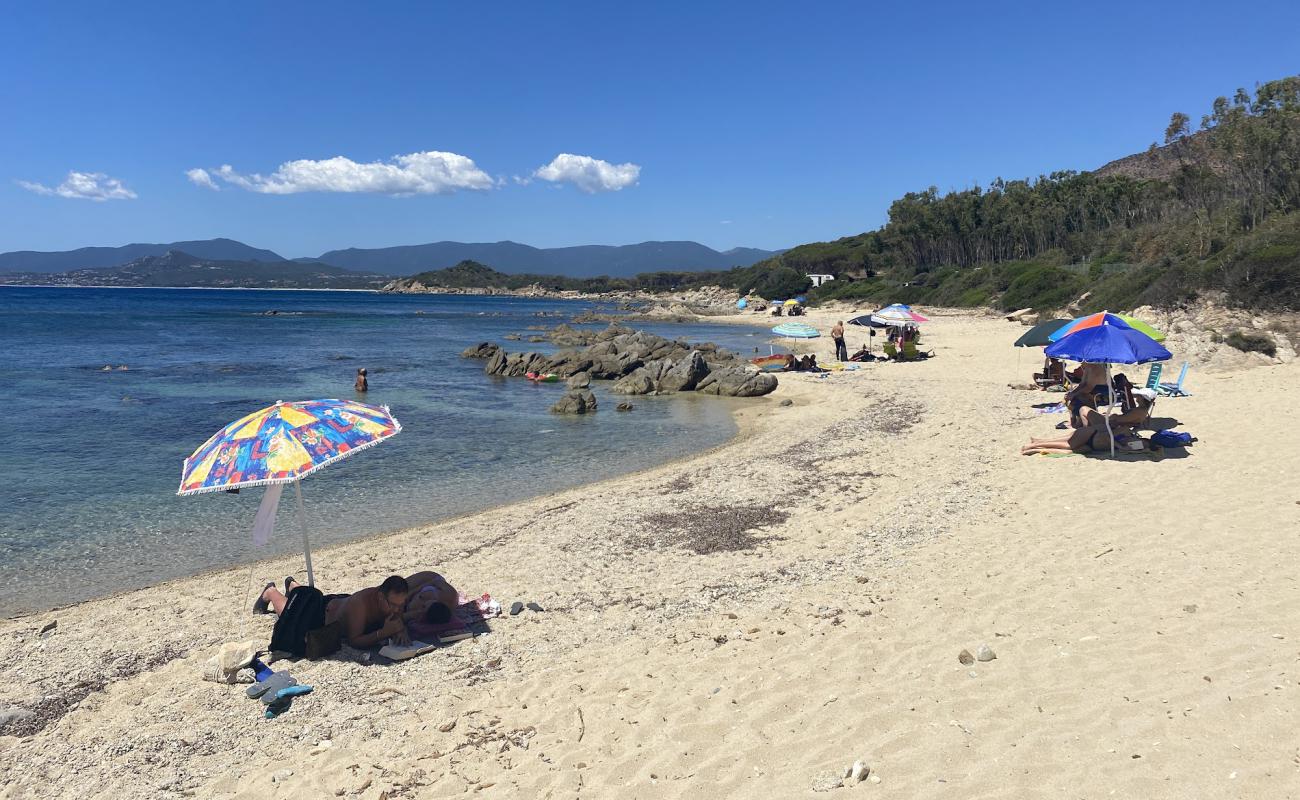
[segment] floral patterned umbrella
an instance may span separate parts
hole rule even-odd
[[[294,483],[303,535],[309,583],[314,583],[299,480],[355,452],[375,445],[401,431],[401,426],[388,409],[351,401],[324,399],[277,403],[226,425],[184,460],[178,495],[189,495],[266,485],[276,487],[272,498],[278,502],[279,484]]]

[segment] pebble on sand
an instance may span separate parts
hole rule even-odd
[[[974,663],[975,657],[966,649],[962,649],[958,656],[959,663],[968,666]]]
[[[981,644],[977,650],[976,657],[979,662],[988,662],[997,658],[997,657],[993,650],[986,644]]]

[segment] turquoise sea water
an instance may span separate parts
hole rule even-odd
[[[314,546],[381,533],[637,470],[723,443],[735,433],[727,401],[705,397],[636,398],[636,411],[619,415],[598,384],[601,410],[592,416],[560,417],[546,411],[564,387],[485,376],[481,362],[459,358],[466,346],[566,320],[591,304],[518,298],[318,292],[0,287],[0,369],[9,435],[0,452],[0,614],[13,615],[301,548],[290,494],[286,494],[271,546],[255,551],[248,534],[262,491],[176,497],[181,461],[223,424],[278,400],[355,396],[351,386],[357,366],[367,367],[372,386],[364,402],[388,405],[405,428],[401,435],[312,475],[303,485]],[[726,326],[641,324],[660,335],[718,342],[745,354],[764,346],[764,332]],[[551,350],[551,345],[502,341],[511,350]]]

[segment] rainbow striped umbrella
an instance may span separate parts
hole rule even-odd
[[[314,584],[299,482],[303,478],[353,453],[375,445],[401,431],[401,426],[387,408],[335,399],[281,402],[247,415],[223,427],[183,462],[179,495],[190,495],[257,486],[272,486],[258,518],[268,515],[273,519],[281,484],[294,483],[303,533],[309,584]]]
[[[1050,342],[1056,342],[1065,337],[1076,332],[1103,325],[1116,325],[1116,319],[1121,323],[1119,327],[1128,327],[1138,331],[1157,342],[1163,342],[1166,338],[1165,334],[1155,329],[1149,325],[1131,316],[1103,311],[1077,318],[1062,326],[1048,336]]]

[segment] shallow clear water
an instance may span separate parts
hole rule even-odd
[[[480,361],[459,358],[461,349],[536,325],[554,325],[591,306],[585,303],[517,298],[317,292],[0,287],[0,380],[8,409],[8,439],[0,452],[0,614],[11,615],[301,548],[290,493],[286,493],[272,543],[255,551],[248,532],[263,491],[176,497],[181,461],[223,424],[280,399],[351,397],[356,367],[367,366],[372,386],[364,402],[389,405],[405,430],[391,440],[331,466],[303,482],[313,546],[359,538],[625,473],[718,445],[735,434],[727,400],[692,396],[635,398],[636,411],[619,415],[599,385],[600,413],[564,418],[546,411],[564,387],[485,376]],[[761,330],[702,325],[641,324],[660,335],[715,342],[749,354],[767,340]],[[550,350],[551,345],[502,341],[511,350]]]

